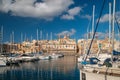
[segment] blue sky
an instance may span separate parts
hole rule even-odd
[[[10,40],[10,35],[13,31],[14,33],[15,42],[20,42],[21,40],[21,33],[23,34],[23,38],[24,40],[26,34],[26,38],[30,40],[32,35],[32,39],[36,39],[37,28],[39,31],[39,40],[40,38],[40,31],[42,31],[42,39],[46,39],[46,35],[48,34],[48,39],[50,39],[50,35],[52,31],[53,37],[53,39],[57,39],[57,35],[66,35],[64,34],[70,35],[71,38],[79,39],[84,38],[85,33],[86,35],[88,25],[89,23],[89,31],[91,31],[92,27],[92,23],[91,19],[92,15],[92,9],[94,4],[95,6],[95,22],[96,22],[100,13],[101,8],[103,3],[103,0],[0,0],[0,26],[3,26],[4,32],[4,36],[3,41],[5,42],[9,42]],[[105,6],[103,12],[100,23],[99,22],[99,27],[97,31],[98,33],[99,31],[100,36],[106,34],[104,33],[108,32],[108,25],[109,2],[113,3],[113,0],[106,0]],[[120,8],[119,3],[120,5],[120,0],[116,0],[116,15],[118,20],[120,20]]]

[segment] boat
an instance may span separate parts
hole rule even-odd
[[[100,60],[101,58],[101,60],[97,62],[92,59],[93,60],[89,60],[88,64],[87,61],[88,60],[86,60],[89,54],[89,51],[88,52],[88,53],[84,60],[84,63],[78,64],[78,65],[80,69],[80,80],[97,80],[95,79],[104,80],[120,80],[120,52],[115,51],[114,48],[114,37],[113,33],[114,35],[114,30],[113,30],[112,37],[112,52],[111,56],[106,55],[108,56],[101,55],[99,58]],[[115,15],[114,17],[115,11],[115,0],[114,0],[113,9],[113,25],[114,23],[114,19]],[[102,61],[104,63],[100,64],[102,63],[98,63]],[[90,50],[91,47],[89,47],[89,50]],[[114,25],[113,28],[111,28],[114,29]],[[92,40],[91,43],[92,45]],[[97,56],[96,58],[98,59]],[[94,33],[95,35],[95,32]],[[94,40],[94,37],[93,38]]]
[[[64,57],[64,55],[60,53],[53,53],[49,56],[53,59],[55,59],[59,58]]]
[[[1,46],[0,52],[1,50],[0,55],[0,66],[6,66],[7,60],[6,62],[6,57],[2,56],[3,50],[3,46],[2,42],[3,38],[3,27],[1,27],[0,36],[0,48]]]
[[[6,66],[6,60],[4,60],[4,59],[0,57],[0,65],[1,67]]]
[[[20,58],[23,62],[33,62],[39,59],[37,58],[39,57],[35,57],[37,56],[30,54],[32,53],[29,53],[25,54],[20,55],[19,59]]]
[[[36,54],[36,56],[37,56],[39,60],[50,60],[52,58],[47,54],[49,53],[43,53],[42,51]]]
[[[97,67],[93,66],[95,67],[87,66],[86,67],[86,68],[82,70],[80,68],[80,80],[97,80],[95,79],[103,80],[120,80],[120,69],[116,68],[111,68],[107,67],[109,68],[105,67],[99,67],[95,66]]]
[[[48,55],[39,55],[39,59],[42,60],[50,60],[52,58]]]
[[[11,53],[11,55],[7,56],[7,65],[12,65],[15,64],[13,65],[18,65],[21,59],[19,58],[20,54],[15,53]]]

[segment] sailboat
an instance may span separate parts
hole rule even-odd
[[[3,47],[2,43],[3,37],[3,27],[1,28],[0,37],[1,47],[0,60],[0,66],[6,66],[6,58],[5,57],[1,55],[3,51]]]
[[[84,50],[82,54],[84,55],[82,55],[77,58],[78,62],[80,62],[80,63],[84,61],[84,59],[87,55],[88,47],[86,46],[85,45],[88,45],[88,40],[89,32],[88,31],[90,22],[92,21],[90,19],[89,25],[88,23],[87,36],[87,40],[84,42]],[[92,34],[93,37],[94,27],[94,17],[95,9],[95,5],[93,5],[93,9],[92,22],[92,32],[89,33]],[[90,34],[90,36],[91,36],[91,35]],[[87,60],[88,62],[88,59]]]
[[[117,1],[114,0],[113,9],[113,19],[112,17],[113,21],[113,25],[112,28],[113,26],[112,31],[112,51],[113,51],[111,55],[112,55],[111,58],[106,59],[104,64],[103,65],[99,65],[99,63],[93,64],[82,64],[81,63],[82,67],[80,67],[80,80],[98,80],[96,79],[103,80],[120,80],[120,60],[119,59],[114,61],[113,55],[116,53],[118,56],[119,54],[119,52],[114,51],[114,25],[115,11],[115,2]],[[103,6],[101,7],[104,7],[104,3]],[[99,19],[101,17],[100,15]],[[86,62],[86,57],[85,60]]]
[[[6,61],[2,58],[0,56],[0,66],[6,66]]]

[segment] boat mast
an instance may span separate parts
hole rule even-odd
[[[3,47],[2,43],[3,39],[3,27],[2,25],[0,34],[0,38],[1,50],[1,54],[3,51]]]
[[[95,5],[93,5],[93,11],[92,22],[92,37],[93,39],[94,29],[94,19],[95,9]],[[93,54],[93,44],[92,46],[92,50],[91,48]]]
[[[111,59],[113,63],[113,58],[114,44],[114,26],[115,14],[115,7],[116,1],[114,0],[113,7],[113,14],[112,18],[113,16],[112,20],[113,18],[112,23],[112,58],[111,56],[112,59]]]
[[[37,30],[37,42],[38,40],[38,28]]]
[[[14,30],[12,33],[12,39],[13,37],[12,42],[14,45]]]
[[[42,41],[42,29],[40,32],[40,38]]]
[[[14,53],[14,31],[12,31],[12,50]]]
[[[21,32],[21,44],[23,40],[23,34]]]
[[[26,34],[25,32],[24,41],[26,41]]]
[[[51,33],[51,41],[52,39],[52,31]]]
[[[111,39],[111,3],[109,3],[109,45],[110,47]]]
[[[12,34],[10,34],[10,54],[12,51]]]
[[[46,40],[48,40],[48,33],[46,33]]]
[[[93,11],[92,22],[92,36],[93,38],[94,30],[94,19],[95,9],[95,5],[93,5]]]

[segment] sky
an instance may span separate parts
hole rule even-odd
[[[0,27],[3,27],[3,42],[9,42],[12,40],[11,39],[10,35],[14,33],[14,41],[16,42],[20,42],[26,39],[30,40],[37,39],[37,30],[38,32],[38,39],[49,39],[47,40],[53,39],[57,39],[60,34],[62,38],[64,35],[68,35],[71,37],[70,38],[78,40],[79,39],[86,38],[86,33],[92,31],[92,19],[93,5],[95,5],[95,20],[94,27],[96,27],[96,24],[98,20],[103,3],[103,0],[0,0]],[[102,14],[98,27],[97,31],[99,35],[98,36],[98,37],[102,37],[106,35],[109,29],[108,26],[109,28],[109,3],[111,3],[113,9],[113,0],[105,0],[105,4],[103,9]],[[115,7],[116,17],[119,22],[120,20],[120,0],[116,0],[116,9]],[[115,23],[116,30],[115,28],[116,35],[118,31],[116,24]],[[52,38],[50,37],[51,35],[52,33]],[[21,36],[22,34],[22,38],[21,40]]]

